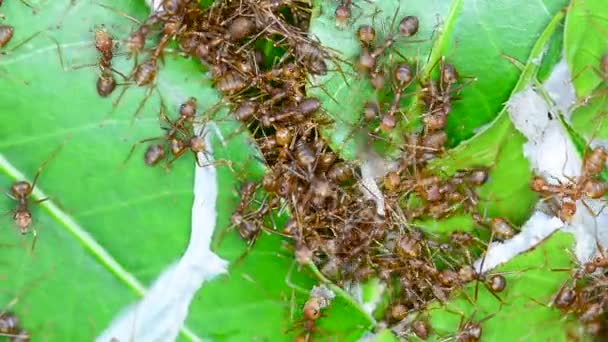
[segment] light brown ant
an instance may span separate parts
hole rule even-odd
[[[263,113],[260,118],[261,125],[265,127],[270,127],[274,125],[288,120],[292,123],[301,122],[307,119],[315,113],[321,108],[321,101],[313,97],[304,99],[296,106],[290,108],[280,113],[275,114]]]
[[[371,45],[375,39],[376,35],[375,29],[370,25],[363,25],[358,28],[357,33],[357,37],[359,41],[362,44],[366,47],[372,46]]]
[[[20,324],[19,320],[17,316],[10,312],[0,312],[0,336],[7,336],[11,335],[18,334],[20,330]]]
[[[431,327],[427,320],[423,320],[419,319],[412,323],[412,332],[419,338],[423,340],[427,340],[432,331]]]
[[[14,34],[14,27],[9,25],[0,25],[0,48],[2,48],[7,45],[12,38]]]
[[[24,330],[20,330],[15,334],[11,336],[9,336],[11,342],[29,342],[31,339],[31,335],[28,331]]]
[[[301,325],[304,331],[303,335],[298,334],[295,341],[313,341],[313,334],[321,332],[321,330],[316,327],[316,323],[321,317],[321,310],[329,306],[336,295],[324,286],[315,286],[310,292],[310,296],[302,307],[302,320],[298,322],[284,333],[286,333],[295,329]]]
[[[351,11],[350,7],[352,3],[352,0],[342,0],[340,5],[337,6],[334,15],[335,13],[335,22],[337,27],[342,29],[346,27],[351,17]]]
[[[601,181],[598,176],[604,168],[608,154],[604,147],[598,146],[591,150],[589,154],[585,155],[581,172],[581,176],[566,183],[555,184],[551,184],[541,176],[534,176],[530,183],[530,187],[533,191],[541,194],[546,198],[557,197],[558,207],[558,215],[564,221],[569,222],[576,212],[576,201],[585,197],[593,199],[598,199],[604,197],[608,191],[608,183]]]
[[[506,240],[511,238],[516,234],[516,230],[506,219],[497,217],[496,218],[486,219],[482,218],[479,214],[475,213],[471,216],[475,222],[481,226],[489,228],[493,236],[501,240]]]

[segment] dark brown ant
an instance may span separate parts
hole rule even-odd
[[[383,44],[368,52],[369,58],[374,61],[368,64],[371,65],[375,65],[377,58],[384,54],[384,52],[392,47],[397,41],[399,36],[406,38],[414,36],[418,31],[419,25],[419,21],[417,17],[413,16],[407,16],[400,20],[398,34],[399,35],[391,34],[385,38]],[[398,10],[393,17],[392,22],[390,26],[392,28],[398,13]]]
[[[164,158],[165,154],[165,150],[163,145],[157,144],[151,144],[146,150],[145,154],[144,155],[144,161],[147,166],[153,166],[157,164]]]
[[[396,123],[394,117],[395,113],[399,107],[403,92],[411,83],[414,78],[411,68],[405,64],[398,64],[393,73],[393,77],[394,81],[393,90],[394,93],[391,105],[387,113],[381,119],[380,129],[386,132],[390,132],[394,128]]]
[[[155,86],[154,82],[158,71],[157,56],[153,55],[142,63],[137,65],[129,76],[123,78],[131,81],[138,86],[147,86],[148,88],[143,98],[134,113],[131,122],[133,124],[144,107],[147,101],[151,96]],[[120,94],[113,103],[113,107],[110,115],[114,112],[128,88],[129,87],[124,87]]]
[[[37,184],[39,176],[44,168],[59,152],[63,148],[63,143],[40,165],[31,184],[29,181],[17,181],[11,185],[11,192],[7,195],[12,199],[17,202],[15,209],[11,211],[13,215],[13,219],[21,234],[24,235],[29,233],[32,222],[32,215],[29,207],[30,203],[29,200]],[[33,238],[31,250],[34,249],[37,238],[37,230],[32,228]],[[38,204],[49,199],[47,198],[37,200],[31,203]]]
[[[329,179],[339,184],[345,183],[353,179],[354,172],[351,166],[344,162],[338,162],[333,165],[329,170],[327,174],[328,178]]]
[[[263,225],[261,218],[268,214],[272,208],[276,205],[276,202],[265,199],[257,209],[247,212],[254,203],[254,195],[259,186],[259,183],[249,181],[242,184],[240,191],[241,197],[237,206],[230,218],[231,226],[223,230],[218,240],[221,245],[224,235],[231,228],[236,228],[239,235],[243,240],[247,242],[247,249],[236,259],[235,264],[242,262],[253,246],[262,230],[268,230]]]
[[[461,313],[457,313],[461,316],[457,334],[453,338],[458,342],[476,342],[480,340],[482,335],[483,330],[481,324],[495,316],[496,314],[489,315],[478,321],[473,321],[473,319],[469,318],[465,320],[465,316]],[[471,317],[475,315],[474,311]]]
[[[231,222],[235,225],[239,225],[242,220],[243,215],[245,210],[250,204],[254,194],[259,184],[249,181],[251,182],[245,182],[241,187],[240,191],[241,197],[237,206],[237,207],[231,216]]]
[[[114,71],[111,64],[113,56],[114,44],[112,37],[104,30],[100,29],[95,31],[95,47],[101,54],[98,64],[101,72],[96,85],[98,94],[102,97],[107,97],[113,92],[116,86],[116,81],[113,76],[112,71]]]
[[[166,132],[164,136],[144,139],[138,142],[133,145],[121,167],[125,165],[138,145],[145,142],[162,140],[164,144],[153,144],[148,147],[144,156],[145,164],[152,167],[165,157],[165,146],[174,157],[164,166],[167,168],[184,154],[188,150],[193,151],[198,166],[202,167],[221,164],[231,166],[230,162],[221,161],[217,161],[207,164],[202,163],[199,157],[199,153],[208,154],[205,138],[207,131],[203,126],[201,133],[192,135],[189,131],[193,129],[193,124],[196,114],[196,99],[191,97],[186,102],[181,105],[179,110],[180,115],[177,119],[173,121],[164,114],[165,108],[164,103],[161,103],[160,120],[169,124],[169,127],[165,127]]]
[[[564,285],[560,289],[555,297],[553,301],[554,306],[561,310],[567,310],[571,308],[575,303],[577,301],[578,295],[577,291],[573,287]]]

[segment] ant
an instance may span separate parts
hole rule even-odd
[[[248,181],[242,184],[239,192],[241,196],[237,205],[230,217],[230,226],[222,230],[218,239],[218,248],[228,230],[235,227],[241,239],[247,242],[247,249],[239,256],[234,264],[239,264],[250,251],[262,230],[266,230],[281,235],[285,235],[263,227],[262,219],[267,213],[278,204],[274,199],[269,200],[265,198],[257,209],[247,212],[254,204],[255,200],[255,194],[260,185],[258,182]]]
[[[322,315],[321,310],[329,306],[335,297],[335,294],[325,286],[315,286],[311,289],[309,297],[303,306],[302,311],[302,320],[298,322],[292,327],[284,332],[286,333],[297,328],[298,326],[302,325],[305,335],[298,335],[295,340],[298,341],[313,341],[313,334],[317,332],[321,332],[317,326],[316,328],[316,323]]]
[[[24,181],[18,181],[12,184],[10,192],[6,195],[17,203],[15,209],[8,213],[12,213],[13,220],[22,235],[28,234],[33,221],[31,212],[29,206],[31,203],[38,204],[50,199],[46,198],[39,199],[30,203],[30,198],[34,192],[36,186],[40,175],[45,166],[56,156],[63,147],[63,143],[40,165],[32,182]],[[37,238],[37,230],[32,228],[33,238],[31,249],[33,252]]]
[[[21,328],[20,323],[18,317],[14,314],[10,312],[5,311],[0,313],[0,336],[8,337],[11,342],[25,342],[30,341],[31,337],[29,332]]]
[[[0,48],[2,48],[8,44],[12,38],[14,34],[14,27],[9,25],[0,25]]]
[[[208,163],[204,163],[198,153],[203,153],[204,159],[210,159],[207,143],[205,138],[208,132],[205,123],[197,134],[192,134],[188,132],[193,129],[196,113],[196,98],[190,97],[187,101],[180,106],[179,112],[180,116],[176,120],[172,120],[165,115],[166,107],[161,97],[161,106],[159,114],[161,122],[167,122],[170,127],[162,127],[167,132],[162,136],[144,139],[137,142],[132,146],[126,158],[121,167],[125,165],[132,155],[135,149],[139,144],[152,141],[161,141],[161,144],[156,143],[149,146],[145,152],[144,159],[147,166],[154,166],[165,157],[165,147],[173,155],[173,159],[166,163],[165,168],[167,168],[189,150],[193,152],[198,166],[203,167],[214,165],[227,165],[232,171],[232,164],[228,161],[216,161]]]
[[[564,221],[569,222],[576,212],[576,201],[583,199],[585,197],[592,199],[598,199],[603,197],[608,191],[608,183],[602,182],[599,178],[599,174],[604,170],[606,162],[608,158],[608,152],[603,146],[597,146],[584,156],[582,165],[581,176],[575,178],[564,184],[550,184],[545,178],[537,176],[533,177],[530,183],[531,189],[547,198],[555,197],[559,203],[559,217]],[[584,200],[583,205],[587,206]]]
[[[357,63],[357,67],[362,73],[367,74],[376,69],[378,58],[383,55],[385,51],[389,49],[396,43],[399,36],[406,38],[412,37],[418,32],[419,26],[419,19],[414,16],[406,16],[400,20],[397,35],[391,34],[385,38],[383,43],[379,46],[373,49],[372,43],[376,36],[374,28],[366,25],[361,26],[357,32],[357,37],[362,46],[362,50]],[[392,19],[390,26],[392,30],[399,11],[397,10]],[[410,43],[418,42],[420,41],[410,41]]]
[[[460,320],[457,333],[455,335],[441,341],[445,341],[453,339],[458,342],[476,342],[480,340],[483,332],[482,323],[494,317],[496,313],[487,316],[479,320],[474,321],[475,312],[473,312],[469,318],[465,319],[465,315],[462,313],[452,311],[447,309],[449,311],[457,314],[460,316]]]
[[[98,66],[100,73],[96,83],[96,89],[99,96],[103,98],[107,97],[112,94],[118,84],[112,73],[120,75],[124,80],[128,79],[125,75],[112,67],[112,60],[115,55],[116,44],[113,37],[103,27],[97,28],[94,33],[94,44],[96,49],[100,54],[99,61],[95,64],[87,64],[69,67],[69,70],[75,70],[87,67]],[[59,52],[60,62],[65,71],[63,57],[60,49]],[[53,38],[51,38],[57,45],[59,49],[59,43]]]
[[[393,75],[393,100],[387,113],[383,115],[380,121],[379,129],[385,132],[390,132],[396,126],[396,121],[394,116],[400,105],[400,103],[404,90],[410,85],[414,78],[411,68],[406,64],[398,64],[394,70]]]

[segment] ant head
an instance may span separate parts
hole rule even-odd
[[[20,181],[15,183],[11,186],[11,192],[14,198],[23,198],[29,195],[32,191],[32,185],[28,182],[24,181]]]

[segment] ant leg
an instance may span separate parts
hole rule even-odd
[[[232,267],[237,267],[241,264],[252,249],[259,236],[259,233],[249,241],[247,243],[247,247],[243,253],[238,257],[232,265],[234,266]]]
[[[71,66],[68,70],[77,70],[83,68],[92,67],[96,67],[99,65],[96,63],[91,63],[89,64],[84,64],[75,66]],[[62,67],[63,69],[63,62],[61,62]],[[64,69],[64,71],[67,71],[65,68]],[[61,57],[60,58],[61,60]]]
[[[7,216],[5,215],[13,214],[14,212],[14,210],[10,210],[1,214],[0,215],[1,216]]]
[[[323,84],[312,84],[312,82],[309,83],[311,83],[311,87],[308,89],[315,88],[319,88],[334,102],[339,105],[340,104],[334,96],[330,93],[329,92]]]
[[[30,41],[35,38],[43,32],[44,31],[38,31],[33,34],[22,41],[12,46],[11,47],[11,48],[0,51],[0,55],[7,55],[8,53],[13,51],[22,46]]]
[[[139,115],[148,99],[151,97],[152,93],[155,89],[154,85],[151,86],[147,88],[149,89],[147,90],[144,98],[140,103],[136,111],[131,120],[130,126],[131,125],[132,126]]]
[[[34,13],[36,13],[40,10],[34,6],[26,0],[20,0],[24,5],[32,9]]]
[[[63,50],[58,40],[54,37],[52,35],[46,34],[46,37],[52,41],[56,46],[59,60],[60,64],[61,67],[64,72],[72,70],[75,70],[82,67],[89,66],[97,66],[97,64],[92,64],[83,66],[75,67],[66,67],[64,60]]]
[[[178,153],[174,155],[175,156],[164,165],[164,169],[167,171],[169,171],[172,164],[182,156],[186,151],[185,147],[183,150]]]
[[[500,56],[501,58],[505,59],[513,64],[520,72],[524,70],[525,66],[525,64],[513,57],[503,53],[501,53]]]
[[[200,159],[197,153],[193,152],[196,160],[197,166],[201,168],[214,165],[214,166],[221,165],[227,166],[232,172],[232,173],[236,173],[236,171],[234,170],[232,161],[228,160],[223,160],[215,161],[207,163],[201,163]],[[205,154],[207,153],[202,152]]]
[[[119,75],[126,81],[128,80],[128,76],[125,75],[121,72],[112,67],[111,66],[110,70],[115,73]]]
[[[30,188],[34,189],[37,183],[39,177],[41,173],[44,168],[51,160],[55,158],[57,154],[61,151],[63,147],[71,137],[69,136],[68,136],[63,143],[58,146],[49,156],[43,163],[39,166],[32,183],[32,187]]]
[[[35,247],[35,245],[37,241],[37,235],[38,237],[37,231],[34,227],[32,230],[33,238],[31,247],[30,251],[30,255],[33,254]]]
[[[142,25],[142,22],[135,18],[115,8],[103,3],[97,2],[93,2],[97,5],[105,9],[112,11],[129,20],[139,25]]]
[[[35,204],[39,204],[46,201],[51,199],[50,197],[46,197],[41,199],[40,199],[33,202],[31,203]]]
[[[287,273],[285,278],[285,282],[290,288],[303,294],[309,295],[309,291],[295,284],[291,281],[291,276],[296,263],[296,260],[294,259]]]
[[[490,293],[495,298],[502,304],[500,305],[504,305],[505,303],[491,288],[488,284],[484,282],[484,285],[486,288]],[[474,299],[477,300],[477,298]]]
[[[126,92],[128,88],[128,86],[124,87],[115,101],[113,101],[112,107],[111,111],[107,114],[103,121],[105,121],[109,119],[115,111],[119,103],[123,97]],[[128,85],[130,84],[126,84],[124,85]]]

